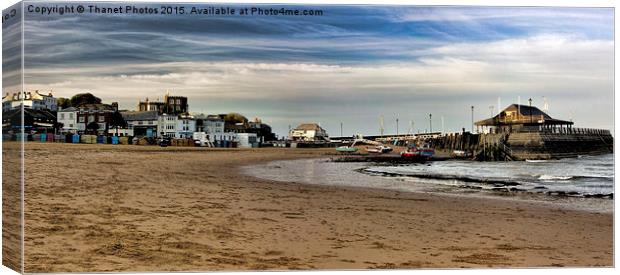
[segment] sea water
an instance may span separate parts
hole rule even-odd
[[[393,166],[377,165],[365,168],[361,172],[389,176],[403,176],[417,178],[421,181],[436,184],[450,185],[465,188],[476,188],[502,191],[506,189],[516,191],[523,191],[553,195],[582,196],[586,197],[595,196],[613,197],[614,187],[614,171],[613,154],[590,156],[553,160],[527,161],[495,162],[455,161],[443,161],[424,164],[414,164]]]
[[[541,161],[483,162],[460,160],[439,161],[423,163],[398,164],[335,162],[329,159],[309,159],[276,161],[265,164],[242,167],[247,174],[260,178],[277,181],[307,184],[317,184],[352,187],[375,188],[408,192],[421,192],[462,196],[474,196],[490,198],[513,199],[558,205],[569,208],[605,212],[613,212],[614,173],[613,154]]]

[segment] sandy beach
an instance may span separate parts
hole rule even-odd
[[[127,146],[35,143],[30,141],[26,146],[25,227],[25,272],[161,271],[187,271],[238,270],[442,268],[613,266],[613,215],[575,211],[516,201],[447,196],[356,188],[350,188],[275,182],[254,178],[238,172],[240,166],[282,159],[313,158],[332,153],[334,149],[213,149],[182,147]]]

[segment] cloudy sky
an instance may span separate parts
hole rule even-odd
[[[580,127],[597,127],[613,129],[613,80],[614,72],[613,9],[595,8],[522,8],[363,6],[295,6],[299,9],[322,9],[324,16],[228,16],[180,15],[176,16],[148,15],[74,15],[56,16],[25,14],[25,73],[26,89],[53,90],[56,96],[68,97],[78,92],[92,92],[107,102],[119,101],[121,108],[135,109],[139,99],[163,97],[166,92],[189,97],[190,111],[209,113],[241,112],[250,118],[259,117],[271,125],[279,135],[286,135],[289,126],[305,122],[318,122],[333,136],[340,136],[340,122],[344,124],[344,134],[379,134],[379,116],[384,116],[386,133],[396,133],[396,117],[400,122],[400,133],[408,132],[412,120],[414,132],[429,130],[428,113],[433,114],[433,130],[441,129],[443,116],[445,131],[455,131],[471,125],[470,106],[475,106],[475,120],[483,119],[496,112],[499,96],[503,108],[520,98],[524,105],[530,97],[535,105],[543,106],[543,96],[549,100],[549,115],[563,119],[572,119]],[[222,5],[239,8],[251,5]],[[118,4],[97,4],[101,7]]]

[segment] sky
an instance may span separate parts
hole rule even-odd
[[[614,33],[612,8],[465,7],[451,6],[282,6],[269,7],[323,10],[323,16],[243,16],[99,14],[55,15],[25,14],[25,89],[52,90],[55,96],[69,97],[76,93],[91,92],[108,103],[118,101],[122,109],[135,110],[138,100],[163,98],[164,93],[187,96],[191,112],[212,114],[238,112],[250,118],[258,117],[272,126],[277,135],[286,136],[289,127],[308,122],[317,122],[332,136],[340,136],[340,124],[346,136],[358,133],[373,135],[380,133],[380,117],[384,116],[384,133],[396,133],[396,118],[399,133],[430,131],[429,114],[432,114],[432,130],[457,131],[471,127],[471,105],[477,121],[498,113],[498,98],[501,110],[521,98],[522,105],[531,97],[532,104],[542,108],[544,96],[548,101],[550,116],[561,119],[572,119],[577,127],[613,129]],[[4,72],[4,93],[18,87],[11,84],[10,73]],[[202,5],[193,3],[185,7],[220,6],[242,8],[252,5]],[[98,7],[117,7],[114,3],[98,3]]]

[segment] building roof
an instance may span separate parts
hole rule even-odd
[[[100,104],[82,104],[77,107],[80,110],[97,110],[112,111],[116,111],[116,109],[111,105],[107,104],[103,104],[99,103]]]
[[[528,124],[532,123],[535,124],[560,125],[558,124],[567,125],[572,125],[574,122],[563,120],[553,118],[535,106],[513,104],[504,109],[504,110],[494,117],[482,120],[476,122],[475,125],[480,126],[494,126],[516,124]],[[508,113],[516,112],[517,116],[509,118]]]
[[[58,110],[58,112],[72,112],[77,111],[79,110],[75,107],[69,107],[67,108]]]
[[[158,111],[130,111],[126,112],[121,112],[122,118],[126,121],[149,120],[157,120],[158,118]]]
[[[34,118],[49,120],[56,120],[56,115],[49,111],[44,109],[39,110],[37,109],[24,108],[24,116],[28,115],[33,117]]]
[[[29,117],[35,119],[35,121],[55,121],[56,117],[53,113],[47,110],[42,110],[27,108],[23,108],[24,115],[25,119]],[[9,119],[14,117],[21,121],[21,108],[16,108],[4,113],[3,114],[3,120]]]
[[[314,123],[303,123],[305,124],[301,124],[294,129],[295,130],[322,130],[322,129],[318,124]]]

